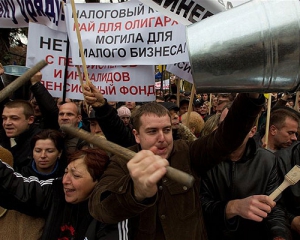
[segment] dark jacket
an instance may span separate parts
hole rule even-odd
[[[208,136],[198,139],[193,142],[189,142],[181,140],[174,141],[174,146],[169,158],[170,165],[175,168],[193,175],[196,179],[196,183],[190,188],[165,177],[163,177],[159,183],[157,194],[153,197],[139,203],[134,199],[133,192],[133,184],[126,165],[128,161],[114,157],[94,190],[90,199],[89,208],[92,215],[100,221],[107,223],[115,223],[127,218],[134,223],[135,229],[132,233],[131,239],[156,240],[166,239],[167,240],[197,239],[198,240],[207,239],[206,233],[202,216],[202,211],[199,196],[199,177],[206,171],[223,160],[228,154],[239,146],[253,125],[256,117],[259,112],[264,101],[264,97],[257,100],[249,99],[246,94],[239,94],[236,101],[233,104],[227,116],[218,129]],[[139,146],[135,145],[131,150],[139,151]]]
[[[62,177],[64,173],[66,165],[65,161],[63,162],[60,161],[62,160],[57,160],[57,161],[54,168],[52,172],[48,174],[44,174],[38,171],[36,167],[36,164],[34,160],[31,160],[31,163],[27,166],[23,167],[20,172],[23,176],[27,177],[34,176],[38,178],[40,180],[46,180],[48,179]]]
[[[37,125],[31,124],[28,130],[27,130],[15,138],[15,140],[17,144],[15,146],[11,147],[10,140],[6,135],[5,131],[3,130],[0,131],[0,145],[7,149],[13,154],[14,160],[14,169],[19,172],[25,166],[29,165],[32,158],[32,150],[30,144],[30,142],[33,136],[34,136],[42,130],[36,126]]]
[[[277,204],[272,210],[268,217],[261,222],[257,222],[237,216],[229,220],[226,217],[226,206],[230,200],[241,199],[254,195],[269,195],[278,187],[281,182],[277,170],[277,165],[274,154],[269,151],[262,148],[257,148],[254,140],[250,138],[248,141],[245,154],[240,160],[235,162],[228,159],[207,172],[206,176],[202,180],[201,188],[200,192],[204,216],[206,223],[208,234],[210,240],[253,240],[266,240],[281,236],[285,239],[290,239],[290,233],[284,210]]]
[[[284,176],[296,165],[300,165],[300,142],[298,141],[294,143],[293,144],[293,145],[289,147],[276,152],[275,155],[276,155],[279,167],[279,171],[281,175],[282,181],[284,180]],[[291,186],[284,190],[282,196],[282,200],[287,210],[288,217],[290,224],[295,216],[300,216],[300,190],[299,183],[296,184]],[[299,236],[298,234],[298,238],[300,238]]]
[[[99,222],[92,218],[88,210],[88,203],[87,201],[76,204],[67,203],[65,200],[62,183],[62,179],[39,181],[35,177],[25,178],[8,167],[0,160],[0,205],[8,209],[13,209],[32,216],[41,217],[46,219],[42,239],[46,240],[55,239],[66,239],[81,240],[85,239],[92,240],[113,240],[126,239],[124,238],[119,238],[120,230],[124,230],[125,228],[118,230],[118,224],[112,225],[107,225]],[[121,233],[126,235],[126,231]]]
[[[107,140],[108,140],[124,147],[128,147],[132,146],[136,144],[134,134],[133,136],[132,130],[128,127],[126,127],[121,119],[117,114],[117,110],[115,109],[106,102],[105,105],[101,106],[103,107],[94,108],[97,121],[103,132]]]
[[[45,129],[53,129],[57,130],[59,129],[58,118],[58,113],[59,111],[55,101],[53,97],[52,96],[41,82],[38,82],[31,86],[30,89],[37,102],[42,115],[42,117],[38,119],[36,119],[36,123],[40,128]]]

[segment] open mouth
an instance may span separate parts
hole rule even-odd
[[[72,189],[65,188],[64,191],[65,189],[65,193],[69,193],[76,192],[74,191],[76,190]]]

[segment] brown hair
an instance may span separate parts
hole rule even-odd
[[[151,102],[143,105],[135,111],[132,117],[133,119],[133,128],[138,131],[141,125],[140,118],[144,115],[149,115],[153,114],[159,116],[157,117],[162,117],[168,115],[170,118],[170,123],[171,121],[171,117],[169,111],[165,107],[160,104],[156,102]]]
[[[34,136],[33,137],[31,141],[31,146],[32,150],[34,148],[37,141],[39,140],[43,140],[50,139],[54,144],[56,149],[60,152],[64,149],[64,139],[63,134],[56,130],[49,129],[45,129]]]
[[[87,167],[87,169],[93,179],[93,181],[95,181],[99,180],[105,170],[107,166],[109,161],[109,157],[107,156],[106,152],[100,149],[94,148],[91,148],[87,149],[83,149],[75,151],[75,152],[68,156],[68,161],[69,163],[78,159],[83,158],[85,163]]]
[[[296,113],[289,109],[283,108],[278,108],[278,109],[271,111],[270,118],[270,126],[273,125],[277,128],[280,129],[283,127],[285,122],[286,118],[289,118],[299,123],[299,118]]]
[[[32,106],[28,101],[22,100],[12,100],[14,101],[10,101],[5,104],[4,107],[9,108],[23,108],[23,112],[25,116],[26,119],[30,118],[28,117],[34,116],[34,110]]]

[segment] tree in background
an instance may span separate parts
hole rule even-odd
[[[1,53],[0,58],[0,62],[4,65],[9,65],[13,64],[20,65],[25,65],[26,59],[26,49],[27,45],[22,43],[20,36],[27,36],[28,34],[28,29],[26,28],[2,28],[0,31],[0,51]]]

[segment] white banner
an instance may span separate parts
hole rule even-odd
[[[170,81],[168,78],[167,80],[163,80],[163,90],[169,90],[170,86],[169,85]],[[156,83],[155,81],[155,88],[158,90],[162,89],[161,88],[161,81],[157,81]]]
[[[225,10],[225,4],[223,0],[194,0],[189,1],[183,0],[174,1],[162,0],[140,0],[140,1],[154,9],[167,16],[175,20],[184,25],[189,25],[211,16]]]
[[[61,13],[62,7],[62,1],[60,0],[0,0],[0,28],[17,28],[28,27],[29,22],[33,22],[38,23],[49,26],[50,28],[61,31],[65,31],[65,16]]]
[[[193,78],[191,72],[191,67],[189,62],[178,62],[180,63],[171,64],[167,65],[166,70],[171,73],[172,73],[177,76],[193,84]]]
[[[76,4],[80,32],[85,58],[87,65],[106,65],[110,64],[119,65],[147,65],[168,64],[181,61],[188,61],[188,54],[186,49],[185,26],[179,24],[175,21],[163,15],[136,1],[128,2],[116,4],[101,4],[101,7],[98,3],[82,4]],[[73,60],[74,64],[82,64],[79,49],[76,31],[74,25],[74,20],[72,17],[72,11],[71,4],[66,4],[65,10],[66,10],[67,27],[71,45]]]
[[[82,90],[80,85],[79,76],[77,72],[77,68],[73,65],[71,58],[66,59],[67,35],[64,33],[52,30],[45,26],[38,24],[30,23],[29,32],[29,39],[27,49],[27,61],[26,66],[31,67],[44,58],[49,64],[41,71],[43,75],[43,83],[53,97],[62,97],[63,93],[65,64],[68,64],[66,91],[66,97],[73,99],[83,99]],[[155,99],[155,89],[154,66],[114,66],[87,66],[89,78],[93,84],[99,88],[108,101],[133,101],[133,97],[135,102],[152,101]],[[82,68],[81,70],[83,79],[85,80]]]

